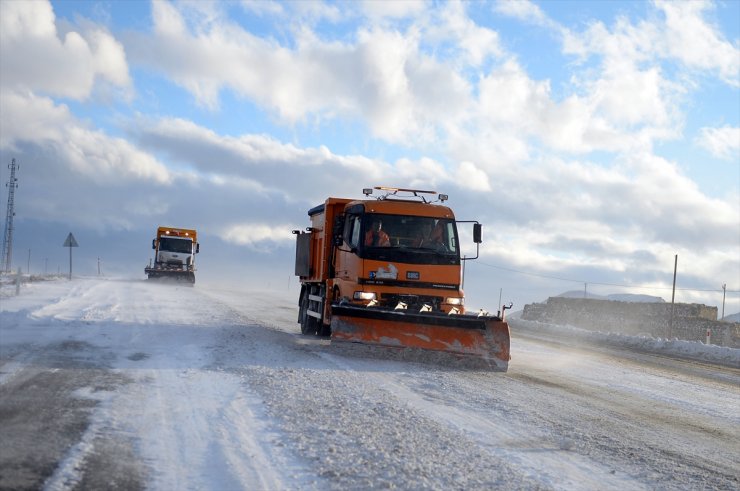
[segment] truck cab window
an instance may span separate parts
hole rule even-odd
[[[406,215],[366,213],[361,216],[362,228],[357,249],[360,257],[367,259],[404,262],[410,264],[458,264],[460,260],[455,223],[453,219],[446,218]]]
[[[162,237],[160,240],[160,250],[178,253],[189,254],[192,252],[192,241],[183,239],[167,237]]]
[[[348,242],[351,248],[355,248],[359,247],[360,243],[360,217],[357,215],[348,215],[348,225],[349,237]]]

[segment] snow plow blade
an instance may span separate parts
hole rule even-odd
[[[145,268],[145,272],[149,280],[160,280],[191,284],[191,285],[195,283],[195,276],[192,271],[173,269]]]
[[[495,371],[507,371],[510,358],[510,329],[506,322],[494,316],[454,315],[430,312],[410,312],[406,310],[390,310],[378,308],[339,304],[332,305],[331,336],[332,342],[346,342],[380,346],[388,348],[409,348],[428,352],[443,353],[458,359],[476,359]]]

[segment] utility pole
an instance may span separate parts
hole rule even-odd
[[[671,308],[669,326],[669,338],[673,336],[673,321],[674,317],[675,295],[676,282],[677,270],[677,264],[678,256],[676,253],[675,258],[674,265],[673,286],[672,293]]]
[[[12,253],[13,231],[13,217],[15,216],[14,205],[14,198],[15,190],[18,186],[18,180],[15,176],[16,171],[19,167],[13,158],[9,166],[10,172],[10,178],[6,185],[8,188],[8,199],[2,247],[2,254],[0,266],[0,271],[10,273],[12,268]]]
[[[720,320],[724,320],[725,314],[725,306],[726,288],[726,284],[723,284],[722,287],[723,292],[722,311],[722,316]]]
[[[31,250],[29,247],[28,252],[27,268],[27,272],[29,275],[29,277],[31,273],[30,270],[30,264],[31,254]]]

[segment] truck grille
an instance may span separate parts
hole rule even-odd
[[[407,305],[409,309],[416,310],[420,309],[425,304],[430,305],[434,311],[438,311],[443,300],[442,297],[427,295],[397,294],[381,294],[381,304],[390,307],[395,307],[399,302],[403,302]]]

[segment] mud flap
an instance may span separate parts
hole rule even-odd
[[[508,324],[499,318],[494,316],[446,315],[442,313],[424,312],[411,312],[400,310],[390,310],[342,304],[332,304],[331,341],[340,343],[344,342],[383,346],[389,348],[404,348],[422,352],[428,351],[448,354],[454,357],[477,359],[487,364],[495,371],[507,371],[510,358],[510,332]]]

